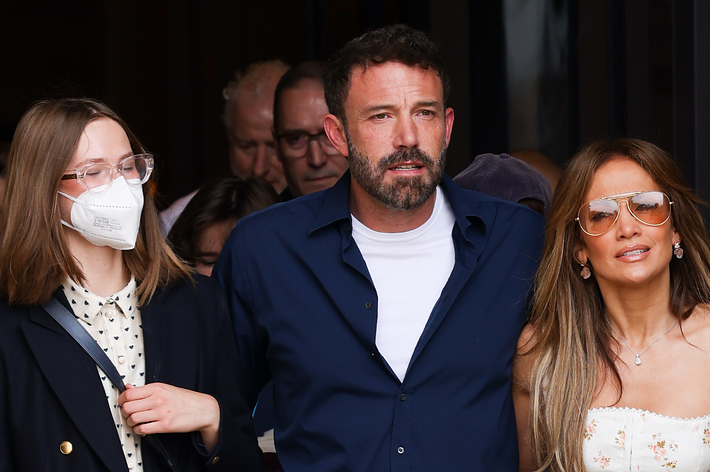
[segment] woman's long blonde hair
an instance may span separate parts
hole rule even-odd
[[[563,471],[584,471],[582,448],[587,412],[599,387],[606,381],[612,382],[621,394],[622,385],[612,349],[613,337],[603,315],[604,303],[594,276],[585,281],[580,275],[581,265],[575,258],[575,250],[581,243],[579,227],[575,220],[579,208],[584,202],[596,170],[611,157],[623,156],[640,165],[673,202],[671,220],[675,229],[681,236],[684,249],[684,259],[670,262],[671,282],[671,312],[682,321],[689,316],[696,305],[710,303],[710,250],[702,218],[696,206],[700,201],[688,187],[678,166],[669,155],[651,143],[633,139],[621,139],[614,141],[599,141],[586,146],[570,161],[556,189],[547,223],[546,239],[540,266],[537,273],[530,323],[535,330],[535,342],[524,355],[532,355],[532,372],[529,380],[531,445],[540,470]]]
[[[57,192],[61,177],[74,156],[81,136],[87,124],[97,119],[108,118],[119,124],[127,134],[134,154],[144,152],[140,143],[121,118],[103,103],[89,99],[62,99],[42,101],[32,106],[23,116],[16,130],[11,146],[8,160],[6,197],[0,210],[0,296],[10,304],[25,305],[44,304],[67,276],[83,284],[84,274],[69,250],[61,223]],[[157,289],[181,277],[190,277],[188,269],[173,253],[160,233],[158,216],[149,187],[143,185],[144,203],[135,249],[124,251],[124,261],[128,270],[136,279],[139,285],[137,292],[141,304],[145,304]]]

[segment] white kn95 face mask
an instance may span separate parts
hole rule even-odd
[[[141,185],[129,185],[123,176],[118,176],[112,183],[108,189],[100,193],[92,193],[87,190],[75,198],[62,192],[57,193],[75,202],[71,210],[71,224],[61,220],[62,224],[77,231],[88,241],[97,246],[107,246],[120,250],[129,250],[134,248],[139,229],[141,214],[144,202],[143,190]]]

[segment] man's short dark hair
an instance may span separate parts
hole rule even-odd
[[[405,25],[399,24],[371,31],[349,42],[330,59],[323,74],[325,97],[330,113],[334,114],[344,125],[346,121],[344,106],[350,87],[350,80],[353,70],[359,66],[366,70],[368,66],[394,62],[410,66],[417,65],[424,69],[434,69],[442,83],[445,105],[448,99],[450,84],[437,46],[422,32]]]
[[[312,80],[317,82],[322,85],[324,67],[326,63],[319,61],[306,61],[286,71],[277,84],[274,95],[274,107],[273,111],[274,121],[274,128],[277,129],[280,122],[279,109],[281,98],[281,94],[286,90],[296,88],[299,83],[305,80]]]

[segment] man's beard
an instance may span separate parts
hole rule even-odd
[[[368,158],[354,146],[348,136],[349,165],[352,177],[368,194],[390,209],[406,211],[418,208],[424,204],[435,191],[443,176],[446,157],[446,147],[443,146],[436,162],[431,156],[418,148],[410,148],[396,151],[382,158],[373,166]],[[396,177],[386,182],[384,177],[388,169],[395,164],[415,161],[421,163],[428,172],[424,175],[414,177],[406,176]]]

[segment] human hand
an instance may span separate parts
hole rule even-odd
[[[137,434],[172,433],[197,431],[201,433],[203,442],[208,451],[217,444],[219,437],[220,414],[219,405],[215,398],[206,394],[185,389],[162,383],[153,383],[140,387],[136,387],[127,383],[126,390],[119,396],[118,401],[128,425],[132,427]]]

